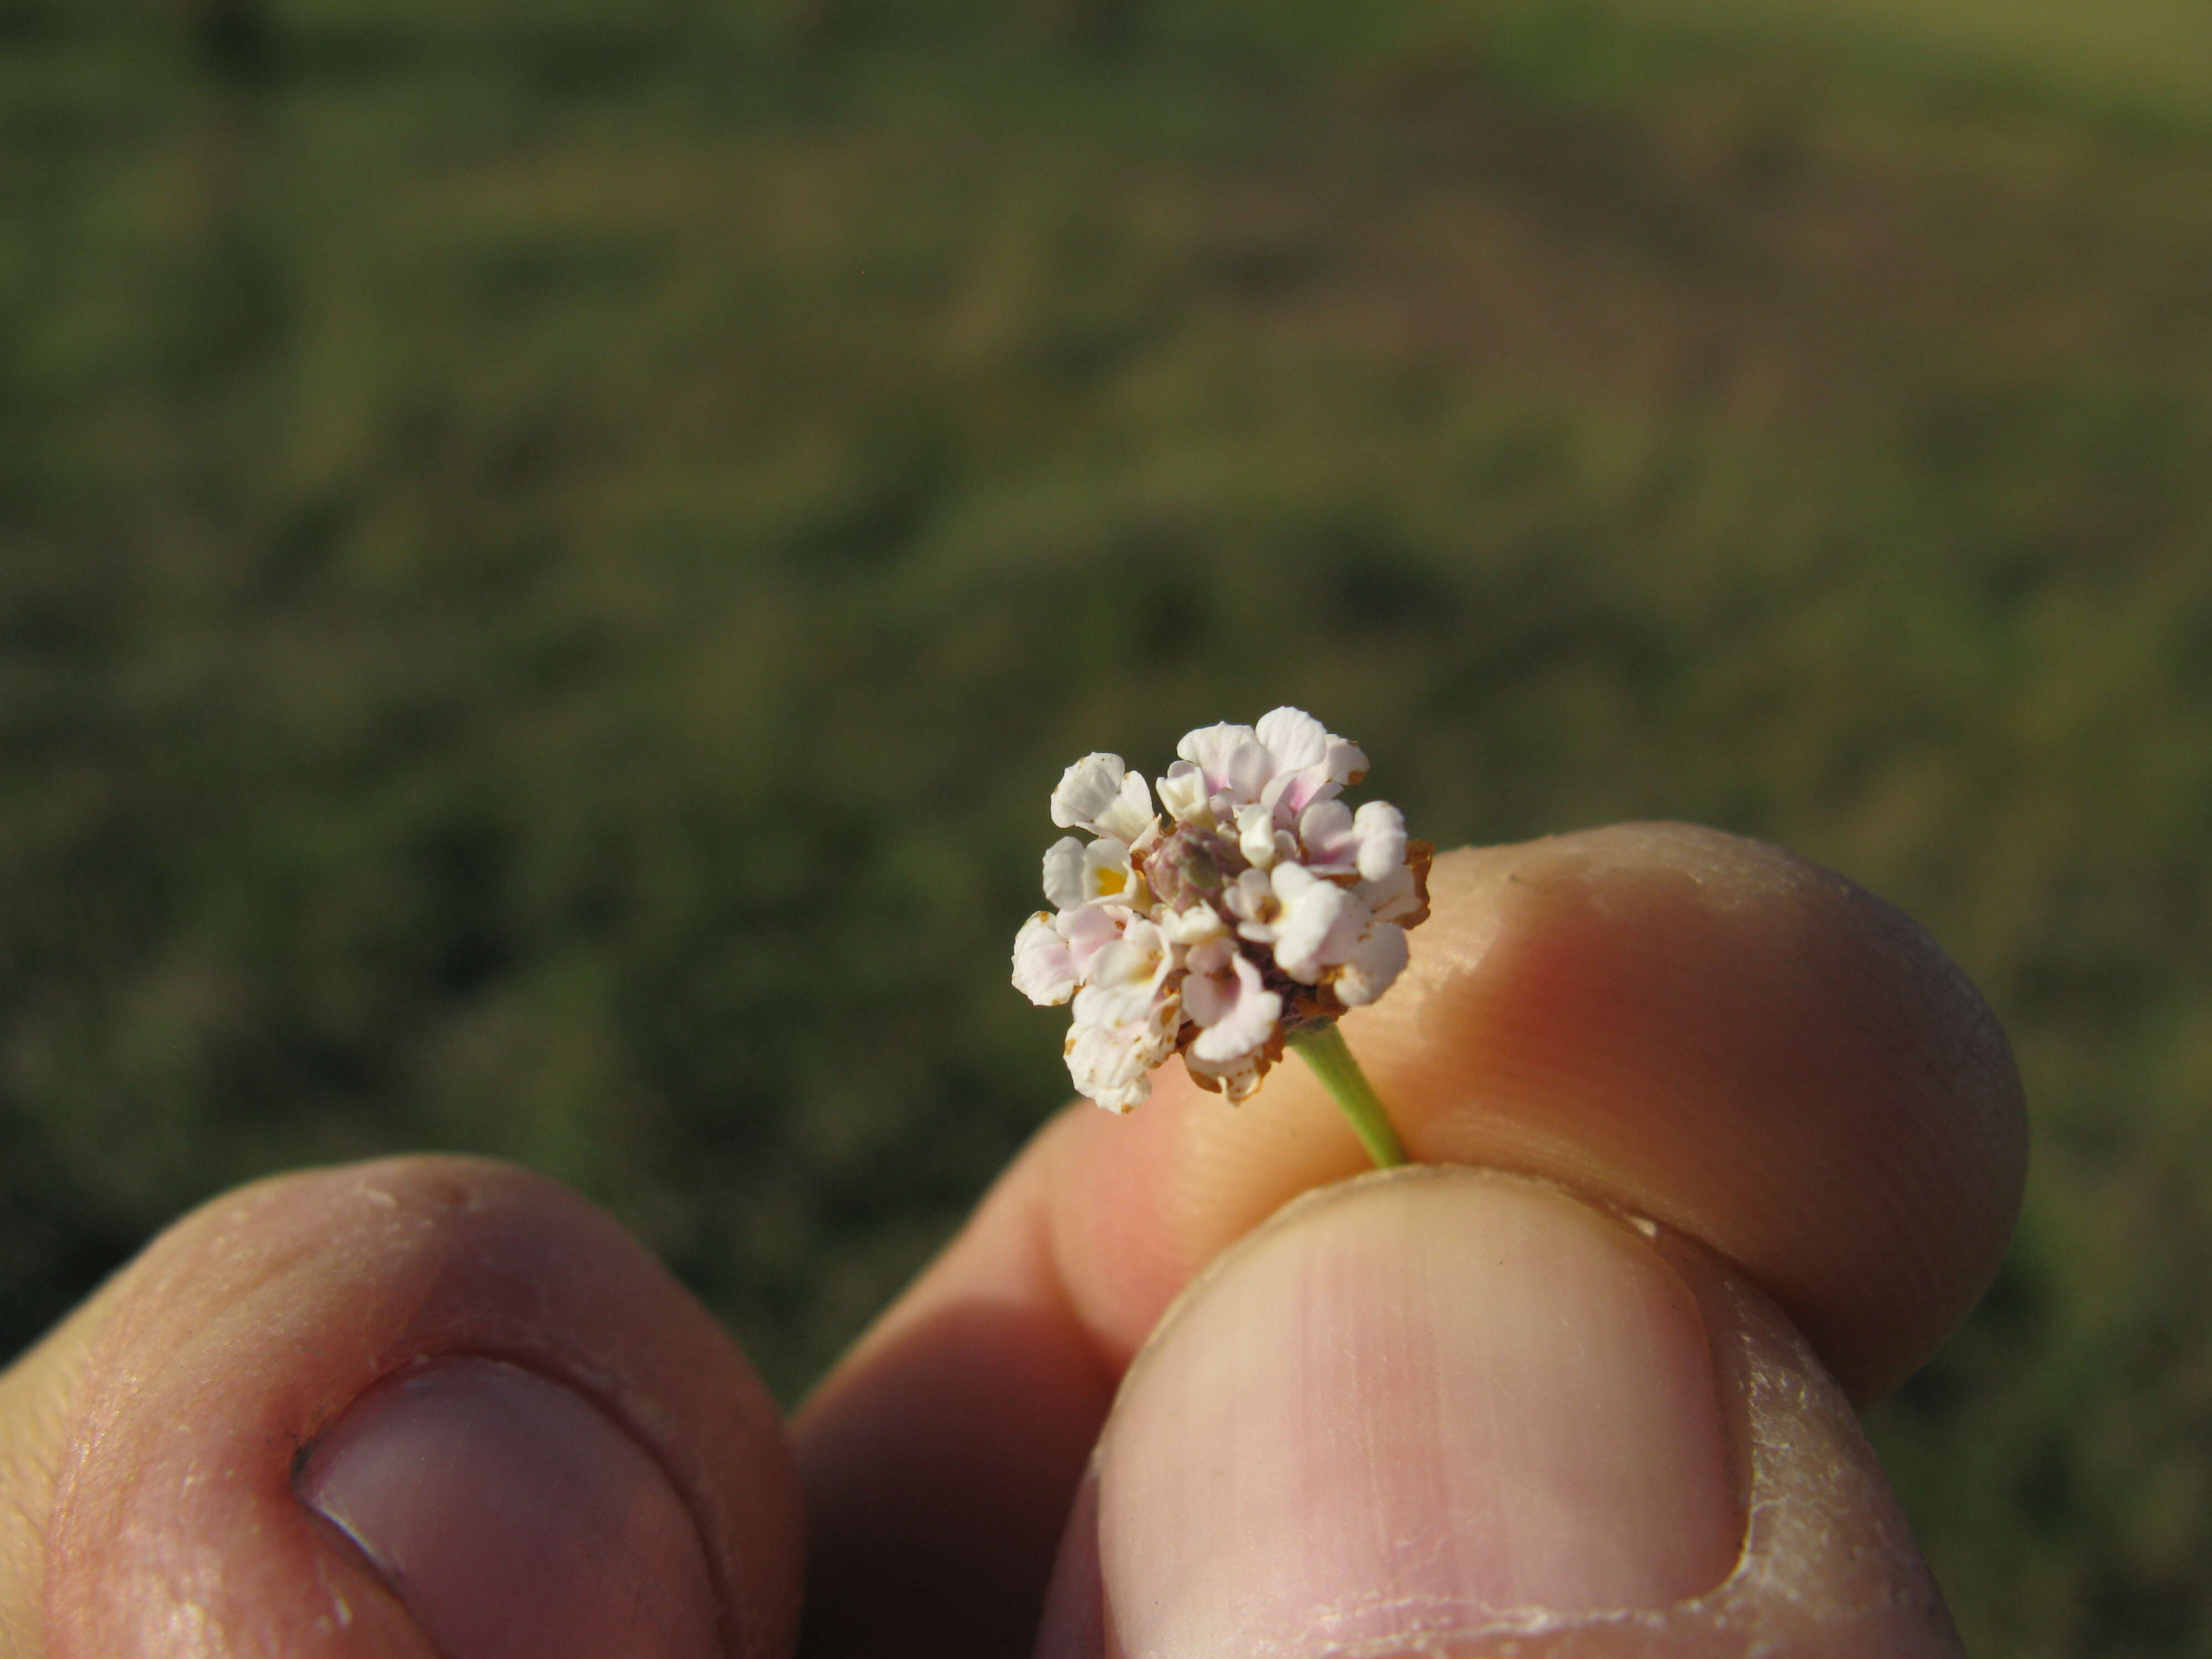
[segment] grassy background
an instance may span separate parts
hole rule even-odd
[[[1978,976],[2016,1035],[2039,1134],[2021,1241],[1984,1311],[1874,1425],[1978,1654],[2212,1655],[2212,22],[2202,2],[1572,0],[0,0],[0,1353],[22,1342],[179,1206],[268,1169],[420,1145],[489,1150],[552,1170],[611,1204],[731,1320],[787,1396],[827,1363],[1065,1090],[1054,1028],[1004,983],[1060,766],[1103,745],[1156,771],[1185,726],[1298,702],[1365,743],[1389,795],[1443,843],[1667,814],[1784,841],[1903,902]]]

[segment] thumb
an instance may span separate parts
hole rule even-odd
[[[1753,1654],[1945,1659],[1960,1651],[1947,1611],[1844,1398],[1776,1306],[1702,1250],[1652,1226],[1600,1212],[1546,1183],[1431,1166],[1372,1176],[1303,1200],[1231,1252],[1186,1294],[1127,1375],[1065,1543],[1039,1651],[1050,1659],[1449,1655],[1455,1659],[1709,1659]]]
[[[788,1651],[796,1620],[801,1524],[795,1471],[771,1401],[727,1335],[613,1219],[551,1182],[477,1160],[421,1157],[284,1176],[222,1197],[172,1228],[62,1328],[0,1377],[0,1651],[23,1659],[176,1659],[277,1652],[303,1659],[678,1658],[726,1654],[764,1659]]]

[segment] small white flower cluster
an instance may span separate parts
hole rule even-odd
[[[1284,707],[1250,726],[1222,724],[1188,732],[1157,791],[1168,818],[1156,815],[1146,781],[1113,754],[1091,754],[1068,768],[1050,800],[1055,825],[1087,830],[1097,839],[1062,838],[1043,857],[1043,889],[1056,911],[1037,913],[1019,932],[1013,954],[1013,984],[1039,1006],[1074,1003],[1065,1052],[1077,1091],[1112,1110],[1127,1111],[1150,1095],[1149,1071],[1180,1051],[1194,1081],[1238,1102],[1252,1093],[1294,1030],[1378,998],[1407,963],[1407,930],[1426,919],[1430,844],[1407,842],[1401,812],[1385,802],[1367,802],[1354,813],[1335,797],[1366,775],[1365,754],[1302,711]]]

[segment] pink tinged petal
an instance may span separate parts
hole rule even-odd
[[[1066,941],[1062,938],[1050,913],[1038,912],[1025,923],[1018,934],[1013,954],[1012,983],[1036,1006],[1055,1006],[1066,1002],[1074,993],[1079,973]]]
[[[1133,920],[1119,941],[1108,945],[1093,957],[1082,988],[1074,998],[1074,1017],[1079,1024],[1134,1024],[1150,1020],[1159,1005],[1172,959],[1162,931],[1149,922]]]
[[[1262,793],[1261,801],[1277,822],[1286,826],[1296,824],[1304,808],[1315,801],[1340,793],[1340,787],[1323,779],[1316,771],[1285,771],[1273,778]]]
[[[1332,984],[1338,999],[1349,1007],[1373,1002],[1386,992],[1406,967],[1410,956],[1407,931],[1392,924],[1379,922],[1374,925],[1346,957]]]
[[[1267,872],[1247,869],[1224,893],[1224,903],[1240,925],[1237,931],[1243,937],[1261,943],[1270,943],[1275,937],[1274,923],[1279,917],[1280,908]]]
[[[1254,734],[1268,750],[1279,771],[1294,771],[1319,764],[1323,759],[1330,736],[1320,721],[1301,709],[1284,706],[1273,710],[1258,720]]]
[[[1186,957],[1187,974],[1182,991],[1183,1010],[1188,1018],[1203,1028],[1218,1023],[1232,1006],[1237,988],[1234,963],[1240,955],[1231,940],[1223,938],[1194,946]]]
[[[1319,722],[1300,710],[1287,708],[1276,709],[1260,721],[1256,734],[1275,762],[1276,772],[1261,795],[1282,827],[1291,826],[1311,803],[1332,798],[1366,773],[1367,758],[1357,744],[1326,731]]]
[[[1255,742],[1246,742],[1229,754],[1218,787],[1238,804],[1255,800],[1265,787],[1273,769],[1264,748]]]
[[[1189,761],[1178,761],[1170,765],[1168,773],[1158,781],[1158,790],[1162,806],[1178,822],[1208,830],[1215,828],[1218,821],[1211,803],[1211,788],[1201,769]]]
[[[1155,923],[1138,918],[1129,922],[1124,934],[1125,940],[1143,951],[1157,963],[1167,956],[1167,942],[1162,931]]]
[[[1275,1035],[1281,1013],[1281,996],[1264,988],[1257,967],[1240,953],[1231,962],[1232,975],[1228,980],[1210,976],[1202,982],[1212,988],[1227,988],[1213,1010],[1216,1017],[1209,1022],[1194,1012],[1189,994],[1190,986],[1201,982],[1194,978],[1185,981],[1185,1009],[1203,1029],[1190,1049],[1206,1063],[1221,1064],[1260,1049]]]
[[[1299,862],[1318,874],[1349,873],[1356,868],[1360,848],[1355,835],[1353,814],[1340,801],[1332,799],[1316,803],[1307,807],[1298,821],[1298,839],[1304,852]]]
[[[1342,961],[1355,947],[1371,916],[1348,890],[1318,878],[1295,864],[1278,866],[1273,874],[1276,896],[1284,907],[1274,946],[1275,961],[1284,972],[1302,983],[1316,983],[1327,964]]]
[[[1405,867],[1407,837],[1402,812],[1388,802],[1371,801],[1363,805],[1352,822],[1357,845],[1357,869],[1364,881],[1379,882],[1386,879],[1393,870]]]
[[[1043,893],[1059,910],[1073,909],[1085,902],[1085,844],[1075,836],[1067,836],[1054,843],[1042,856]]]
[[[1074,996],[1073,1012],[1078,1024],[1102,1026],[1139,1026],[1147,1020],[1154,998],[1148,964],[1132,974],[1128,955],[1133,948],[1124,943],[1108,947],[1094,963],[1090,980]]]
[[[1104,907],[1087,906],[1071,911],[1063,911],[1053,920],[1056,933],[1066,940],[1073,969],[1080,980],[1098,952],[1121,937],[1123,921]]]
[[[1251,726],[1222,724],[1188,732],[1177,746],[1178,757],[1200,767],[1211,792],[1228,793],[1236,805],[1255,802],[1277,769],[1266,748],[1259,742]]]

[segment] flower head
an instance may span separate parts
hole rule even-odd
[[[1042,885],[1054,909],[1037,913],[1019,931],[1013,954],[1013,984],[1040,1006],[1073,1003],[1065,1052],[1077,1089],[1100,1104],[1123,1112],[1149,1097],[1149,1071],[1180,1052],[1194,1080],[1237,1102],[1249,1095],[1283,1052],[1287,1036],[1382,996],[1407,963],[1407,930],[1426,920],[1430,844],[1407,841],[1401,813],[1385,802],[1367,802],[1354,812],[1336,798],[1366,775],[1366,755],[1302,711],[1284,707],[1250,726],[1221,724],[1187,733],[1156,792],[1116,754],[1090,754],[1067,769],[1050,800],[1054,824],[1090,833],[1064,837],[1045,853]]]

